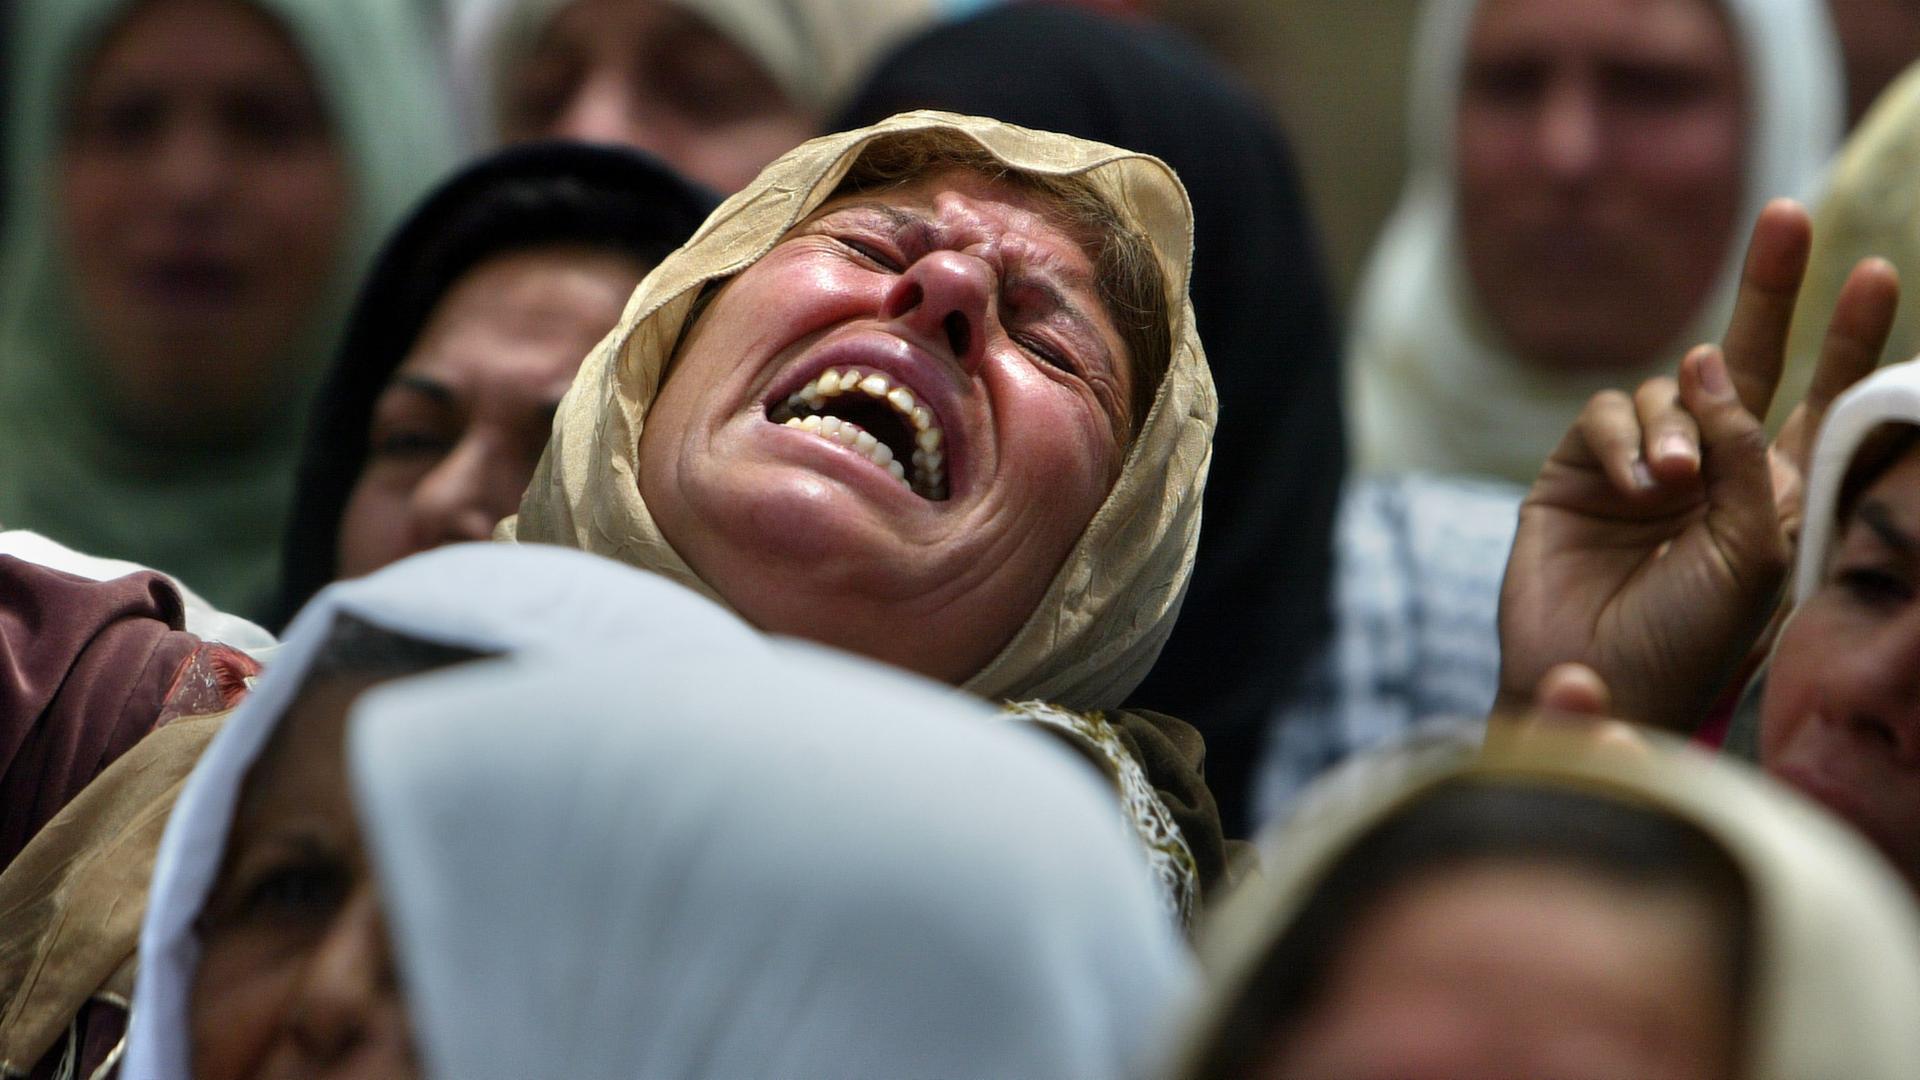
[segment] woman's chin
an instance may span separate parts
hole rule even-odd
[[[701,577],[747,615],[755,607],[784,607],[786,596],[880,605],[898,605],[937,587],[933,580],[948,576],[948,541],[917,495],[887,488],[894,480],[862,463],[839,461],[829,454],[825,463],[756,458],[705,472],[706,483],[683,484],[675,505],[650,505],[668,540]]]
[[[1815,763],[1795,759],[1769,764],[1766,769],[1776,779],[1823,806],[1830,812],[1846,821],[1909,877],[1920,876],[1920,859],[1916,859],[1915,831],[1920,827],[1920,807],[1891,806],[1875,795],[1876,785],[1842,777],[1839,771],[1822,767]]]

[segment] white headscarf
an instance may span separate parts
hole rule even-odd
[[[1795,605],[1806,602],[1823,582],[1826,564],[1842,523],[1836,520],[1840,490],[1861,443],[1881,425],[1900,423],[1920,426],[1920,358],[1882,368],[1837,399],[1824,421],[1807,484],[1805,511],[1795,578]]]
[[[1838,46],[1823,0],[1719,0],[1735,31],[1750,97],[1746,179],[1742,208],[1717,287],[1680,341],[1634,370],[1572,375],[1536,370],[1503,351],[1472,300],[1472,286],[1459,259],[1453,166],[1460,81],[1477,0],[1428,0],[1417,39],[1409,112],[1409,171],[1401,202],[1378,240],[1359,289],[1349,349],[1353,406],[1363,468],[1379,471],[1418,469],[1491,474],[1527,484],[1592,393],[1672,371],[1684,346],[1721,337],[1731,308],[1749,227],[1766,201],[1779,196],[1810,197],[1837,142],[1841,124],[1843,88]]]
[[[1222,905],[1201,935],[1201,954],[1213,983],[1186,1048],[1186,1076],[1274,946],[1333,866],[1368,832],[1440,785],[1458,779],[1510,782],[1583,792],[1656,809],[1698,828],[1723,849],[1744,876],[1750,905],[1752,933],[1741,1076],[1747,1080],[1907,1080],[1920,1075],[1920,917],[1905,883],[1856,833],[1816,805],[1754,771],[1664,739],[1643,753],[1587,742],[1532,737],[1516,744],[1490,745],[1483,755],[1459,745],[1430,744],[1358,760],[1326,780],[1299,814],[1267,843],[1266,877],[1248,882]]]
[[[760,664],[670,646],[646,678],[644,722],[636,722],[634,674],[606,664],[490,662],[376,687],[354,709],[348,752],[357,803],[378,875],[419,1052],[429,1076],[481,1080],[544,1076],[681,1078],[1116,1077],[1127,1074],[1189,982],[1189,959],[1166,918],[1138,847],[1094,773],[1038,731],[980,722],[991,712],[945,687],[801,642],[778,642]],[[528,716],[562,718],[535,732]]]
[[[124,1076],[146,1079],[189,1076],[187,1004],[200,949],[193,925],[219,869],[243,779],[299,690],[339,617],[352,616],[392,632],[429,642],[529,657],[561,657],[589,641],[631,643],[631,656],[644,655],[643,631],[749,662],[768,640],[728,613],[671,582],[580,552],[549,547],[470,544],[442,548],[400,561],[363,579],[335,584],[318,595],[290,625],[277,658],[209,747],[182,790],[162,838],[141,931],[140,961]]]

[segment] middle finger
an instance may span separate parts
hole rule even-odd
[[[1834,399],[1877,367],[1889,335],[1897,307],[1900,287],[1897,270],[1885,258],[1866,258],[1854,267],[1839,293],[1805,402],[1809,423],[1816,432],[1821,419]]]

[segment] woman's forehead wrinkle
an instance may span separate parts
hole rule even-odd
[[[1080,243],[1038,211],[1003,201],[1005,219],[996,221],[971,200],[956,191],[941,196],[952,209],[953,228],[960,232],[959,241],[975,240],[982,245],[1009,286],[1036,291],[1052,309],[1071,318],[1079,329],[1092,333],[1096,326],[1082,305],[1075,302],[1073,293],[1098,297],[1092,270],[1092,259]]]
[[[879,200],[867,200],[827,205],[817,216],[816,220],[845,213],[865,213],[878,215],[886,219],[891,229],[897,234],[928,245],[932,244],[936,238],[936,232],[932,222],[922,215],[901,207]]]

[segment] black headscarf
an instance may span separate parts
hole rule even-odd
[[[1199,727],[1209,743],[1207,775],[1231,835],[1245,822],[1251,774],[1271,711],[1329,635],[1332,527],[1345,460],[1337,327],[1317,239],[1288,147],[1265,109],[1197,48],[1164,30],[1053,4],[1020,4],[935,29],[902,45],[882,63],[832,126],[849,129],[909,108],[926,107],[989,116],[1017,124],[1101,141],[1161,157],[1179,173],[1193,201],[1197,229],[1191,296],[1221,405],[1195,573],[1174,635],[1132,704],[1173,713]]]
[[[387,242],[356,304],[340,356],[314,404],[284,550],[282,581],[270,621],[281,626],[316,592],[335,578],[341,515],[366,463],[371,418],[375,403],[444,295],[468,270],[491,258],[528,248],[574,245],[632,256],[650,268],[688,239],[718,203],[718,197],[684,179],[651,156],[624,148],[554,142],[523,145],[495,154],[461,172],[428,197]]]

